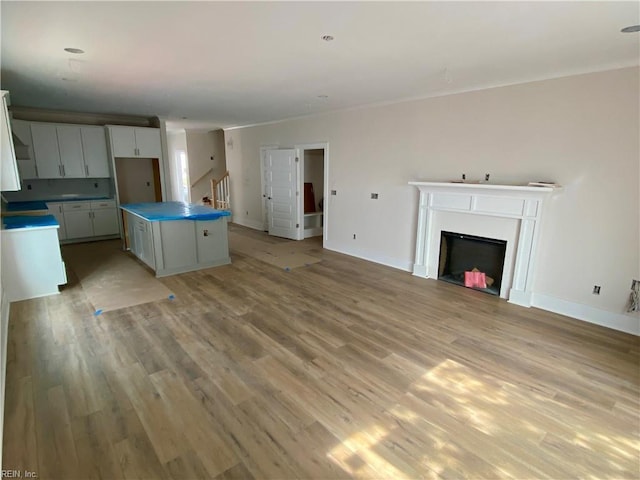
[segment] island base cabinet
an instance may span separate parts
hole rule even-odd
[[[202,221],[196,222],[197,256],[199,263],[214,263],[220,259],[229,256],[228,249],[228,243],[227,220],[225,217],[220,219],[211,221]]]
[[[209,221],[177,220],[149,221],[126,211],[126,220],[129,237],[129,246],[132,253],[143,262],[155,271],[156,277],[160,277],[202,269],[231,263],[228,249],[227,228],[227,217]]]

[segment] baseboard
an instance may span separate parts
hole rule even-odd
[[[406,261],[391,257],[387,257],[375,255],[368,251],[356,249],[352,250],[346,250],[338,248],[328,242],[323,245],[323,248],[333,251],[376,263],[413,273],[413,261]]]
[[[250,228],[261,231],[264,231],[264,226],[263,222],[249,219],[234,218],[232,223],[233,223]]]
[[[534,293],[532,297],[532,306],[542,309],[584,321],[613,329],[640,336],[640,314],[635,315],[609,312],[582,304],[577,303],[538,293]]]

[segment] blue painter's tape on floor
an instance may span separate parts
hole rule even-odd
[[[285,267],[284,270],[288,272],[291,270],[289,267]]]
[[[94,312],[94,316],[98,316],[102,314],[102,309],[99,309]]]
[[[175,295],[174,294],[170,294],[168,297],[169,300],[173,300],[175,299]]]

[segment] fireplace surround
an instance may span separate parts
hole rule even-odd
[[[501,240],[507,242],[499,296],[513,303],[527,307],[531,306],[532,290],[537,246],[544,201],[555,189],[548,187],[486,184],[475,184],[413,181],[408,184],[418,187],[420,194],[419,200],[415,258],[413,272],[415,276],[438,279],[441,232],[446,231]]]

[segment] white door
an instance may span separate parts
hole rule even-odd
[[[137,156],[136,152],[135,127],[117,126],[109,126],[109,131],[111,139],[113,157],[130,158]]]
[[[297,180],[298,176],[296,160],[296,151],[292,149],[285,149],[281,150],[268,150],[265,165],[265,183],[268,207],[269,234],[290,239],[298,239],[299,226],[296,222],[298,214]]]
[[[160,130],[156,128],[135,128],[135,137],[137,149],[137,156],[147,158],[161,158],[161,145]]]
[[[68,211],[64,212],[64,217],[66,234],[68,239],[92,237],[93,235],[93,225],[90,210],[81,210],[77,211]]]
[[[56,126],[52,124],[32,123],[31,128],[34,154],[39,178],[49,179],[62,178],[62,172],[60,160],[60,153],[58,145],[58,139],[56,131]]]
[[[102,127],[81,127],[82,144],[84,156],[86,177],[91,178],[106,178],[110,177],[109,160],[108,158],[105,131]]]
[[[92,210],[93,224],[93,234],[96,236],[102,236],[118,234],[119,232],[119,227],[117,214],[117,210],[114,208],[107,208],[103,209]]]
[[[56,126],[58,140],[60,159],[63,169],[63,177],[68,178],[86,178],[81,136],[80,131],[80,127],[74,126]]]

